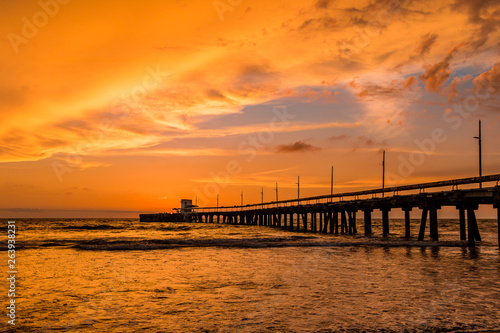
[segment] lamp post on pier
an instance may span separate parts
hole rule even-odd
[[[296,184],[297,184],[298,198],[297,196],[298,203],[297,201],[298,206],[300,204],[299,199],[300,201],[300,176],[298,176],[298,180]]]
[[[333,175],[334,177],[333,165],[331,168],[331,185],[330,183],[331,187],[330,185],[331,189],[330,194],[332,197],[330,199],[331,203],[333,200]]]
[[[278,202],[279,201],[278,198],[279,198],[278,193],[278,184],[276,181],[276,190],[275,188],[276,194],[276,205],[278,205],[277,201]]]
[[[385,188],[385,150],[383,150],[383,160],[382,165],[383,169],[382,186],[382,190],[386,189]],[[385,195],[385,192],[382,192],[382,197],[386,196]]]
[[[263,188],[262,186],[261,193],[261,200],[262,208],[264,208],[264,200],[263,195],[264,191],[263,193]]]
[[[479,177],[482,177],[482,141],[481,124],[481,120],[479,120],[479,129],[478,136],[473,137],[478,140],[479,148]],[[482,182],[479,182],[479,187],[482,188]]]

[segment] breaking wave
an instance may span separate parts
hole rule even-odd
[[[187,248],[205,248],[209,247],[226,248],[239,248],[243,249],[254,248],[310,247],[463,247],[467,245],[464,241],[450,241],[434,242],[428,241],[396,240],[368,239],[356,238],[352,240],[342,240],[332,239],[327,241],[323,239],[318,239],[306,236],[302,237],[298,236],[291,237],[276,237],[234,238],[183,239],[181,238],[157,239],[140,240],[132,239],[118,239],[114,240],[102,239],[84,240],[80,239],[50,240],[42,242],[21,243],[20,249],[37,248],[64,247],[89,251],[132,251],[157,250]]]

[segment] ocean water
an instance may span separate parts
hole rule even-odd
[[[143,223],[133,219],[16,219],[17,239],[16,266],[16,331],[7,322],[6,309],[1,317],[0,330],[16,332],[364,332],[470,332],[500,330],[500,253],[497,243],[496,220],[478,220],[483,241],[473,250],[459,241],[458,220],[440,220],[440,242],[403,240],[403,220],[391,220],[391,236],[385,239],[381,237],[380,220],[374,220],[374,237],[364,237],[362,225],[358,226],[358,236],[339,236],[287,231],[270,227],[179,223]],[[7,305],[7,283],[5,279],[0,285],[2,304]],[[2,248],[4,277],[7,270],[6,242],[2,241]],[[2,232],[7,235],[7,220],[1,220]],[[419,223],[415,219],[412,223],[412,232],[417,233]]]

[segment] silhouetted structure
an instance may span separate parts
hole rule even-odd
[[[174,208],[175,213],[167,213],[145,214],[140,214],[139,216],[141,222],[187,222],[191,221],[191,216],[194,210],[197,206],[192,204],[192,199],[181,199],[181,208]]]
[[[491,205],[497,209],[499,230],[498,237],[500,247],[500,187],[498,183],[500,179],[500,174],[487,176],[459,179],[354,192],[334,194],[305,198],[231,207],[199,207],[190,215],[193,222],[241,224],[282,227],[290,230],[318,232],[336,234],[357,234],[357,222],[356,213],[362,210],[364,217],[364,231],[367,236],[372,234],[371,212],[379,209],[382,213],[382,232],[384,237],[388,237],[390,228],[389,212],[394,209],[402,209],[405,213],[405,237],[411,238],[410,219],[410,213],[413,208],[420,208],[422,212],[418,238],[423,241],[428,219],[430,238],[434,241],[439,241],[439,231],[438,212],[441,207],[448,206],[456,207],[459,213],[460,240],[468,240],[469,246],[474,246],[476,241],[481,240],[475,212],[480,204]],[[465,189],[459,189],[458,185],[482,183],[496,181],[496,186],[487,188]],[[425,193],[425,189],[451,186],[451,190]],[[415,194],[402,195],[398,193],[411,190],[420,192]],[[391,196],[384,195],[392,192]]]
[[[178,213],[157,213],[155,214],[141,214],[139,215],[141,223],[142,222],[183,222],[184,218],[182,214]]]

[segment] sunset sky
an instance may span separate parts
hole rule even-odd
[[[301,196],[327,194],[330,190],[330,167],[335,167],[335,192],[380,188],[382,149],[387,151],[387,183],[391,185],[476,176],[478,172],[478,145],[476,139],[479,118],[483,125],[483,174],[500,174],[500,2],[496,0],[409,1],[271,0],[60,1],[52,0],[1,1],[0,40],[0,217],[136,217],[139,212],[169,211],[183,199],[197,199],[200,206],[215,205],[217,193],[222,205],[239,205],[242,190],[245,204],[260,202],[261,186],[266,201],[275,200],[274,186],[278,182],[280,199],[295,199],[297,175],[301,177]]]

